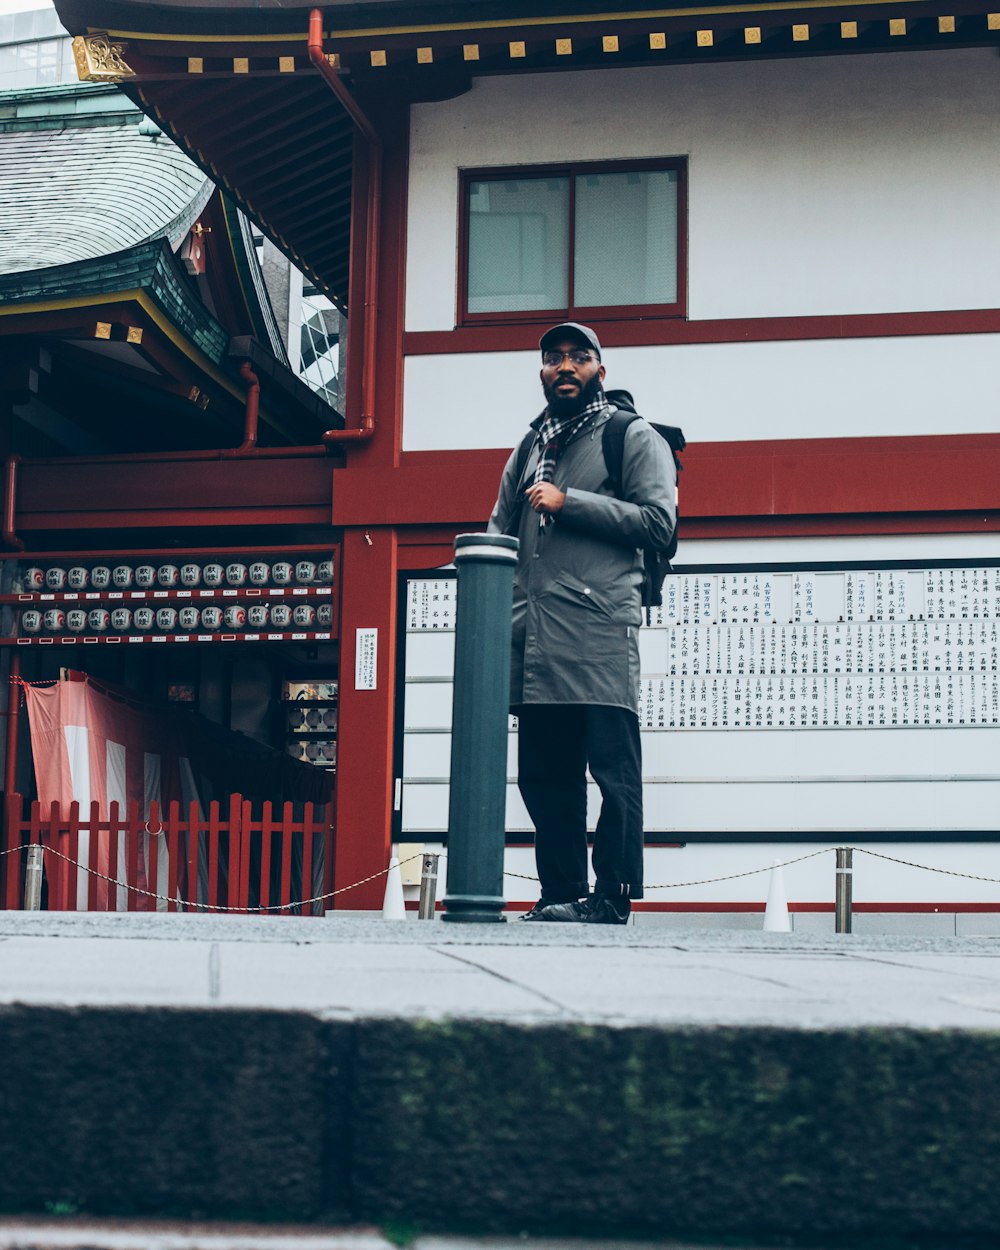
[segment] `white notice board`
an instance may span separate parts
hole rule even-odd
[[[647,831],[679,836],[696,831],[843,833],[992,829],[1000,823],[1000,566],[712,568],[678,572],[664,584],[664,605],[640,633],[641,669],[640,721],[642,730]],[[430,838],[446,830],[456,589],[455,574],[442,570],[406,578],[403,666],[403,832]],[[511,835],[531,829],[517,792],[512,721],[507,822]]]

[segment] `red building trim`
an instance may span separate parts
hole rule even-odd
[[[393,524],[382,525],[358,513],[336,524],[344,525],[340,628],[341,654],[336,815],[335,885],[336,889],[384,871],[389,861],[392,834],[396,619],[398,536]],[[383,171],[375,383],[376,432],[369,442],[347,450],[348,465],[341,480],[397,483],[401,422],[403,312],[409,119],[408,108],[386,100],[368,110],[383,141]],[[367,186],[359,164],[356,168],[352,222],[352,283],[349,310],[352,324],[362,324],[366,295],[362,284]],[[378,629],[377,689],[355,690],[356,630]],[[381,876],[334,899],[337,908],[374,910],[382,906],[386,880]],[[358,414],[356,393],[349,403],[348,425]],[[354,336],[354,360],[356,369],[361,336]]]
[[[817,316],[699,320],[650,316],[641,308],[635,308],[628,317],[609,320],[593,319],[604,347],[687,345],[784,341],[1000,333],[1000,308],[973,310],[951,310]],[[404,335],[403,348],[405,355],[425,355],[537,350],[540,331],[552,322],[549,316],[527,318],[523,313],[516,325],[469,326],[447,331],[411,331]]]
[[[715,527],[725,518],[732,534],[781,519],[783,532],[814,533],[870,532],[873,524],[885,526],[883,532],[907,533],[994,530],[1000,503],[1000,434],[854,439],[788,440],[691,444],[686,452],[681,496],[686,536],[711,536],[696,529],[699,520]],[[334,470],[333,519],[337,525],[451,525],[479,527],[488,519],[508,450],[404,453],[398,468]]]
[[[1000,912],[1000,903],[870,902],[852,902],[852,912],[860,914],[890,913],[895,914],[991,914]],[[668,913],[698,913],[709,912],[735,914],[762,913],[766,910],[763,902],[642,902],[633,903],[633,911]],[[796,902],[788,901],[788,911],[794,913],[835,913],[834,902]]]

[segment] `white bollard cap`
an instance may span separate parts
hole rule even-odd
[[[780,861],[774,860],[770,874],[769,885],[765,909],[763,929],[766,932],[792,932],[783,877],[783,870]]]
[[[381,918],[395,920],[406,920],[406,913],[401,876],[398,857],[393,856],[390,860],[389,869],[386,876],[386,885]]]

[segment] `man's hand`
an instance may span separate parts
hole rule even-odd
[[[528,487],[525,493],[529,504],[536,513],[543,513],[554,514],[559,512],[562,508],[566,499],[566,493],[550,482],[540,482]]]

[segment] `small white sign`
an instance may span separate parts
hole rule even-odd
[[[355,690],[375,690],[377,685],[377,656],[378,628],[358,628],[356,632],[356,663]]]

